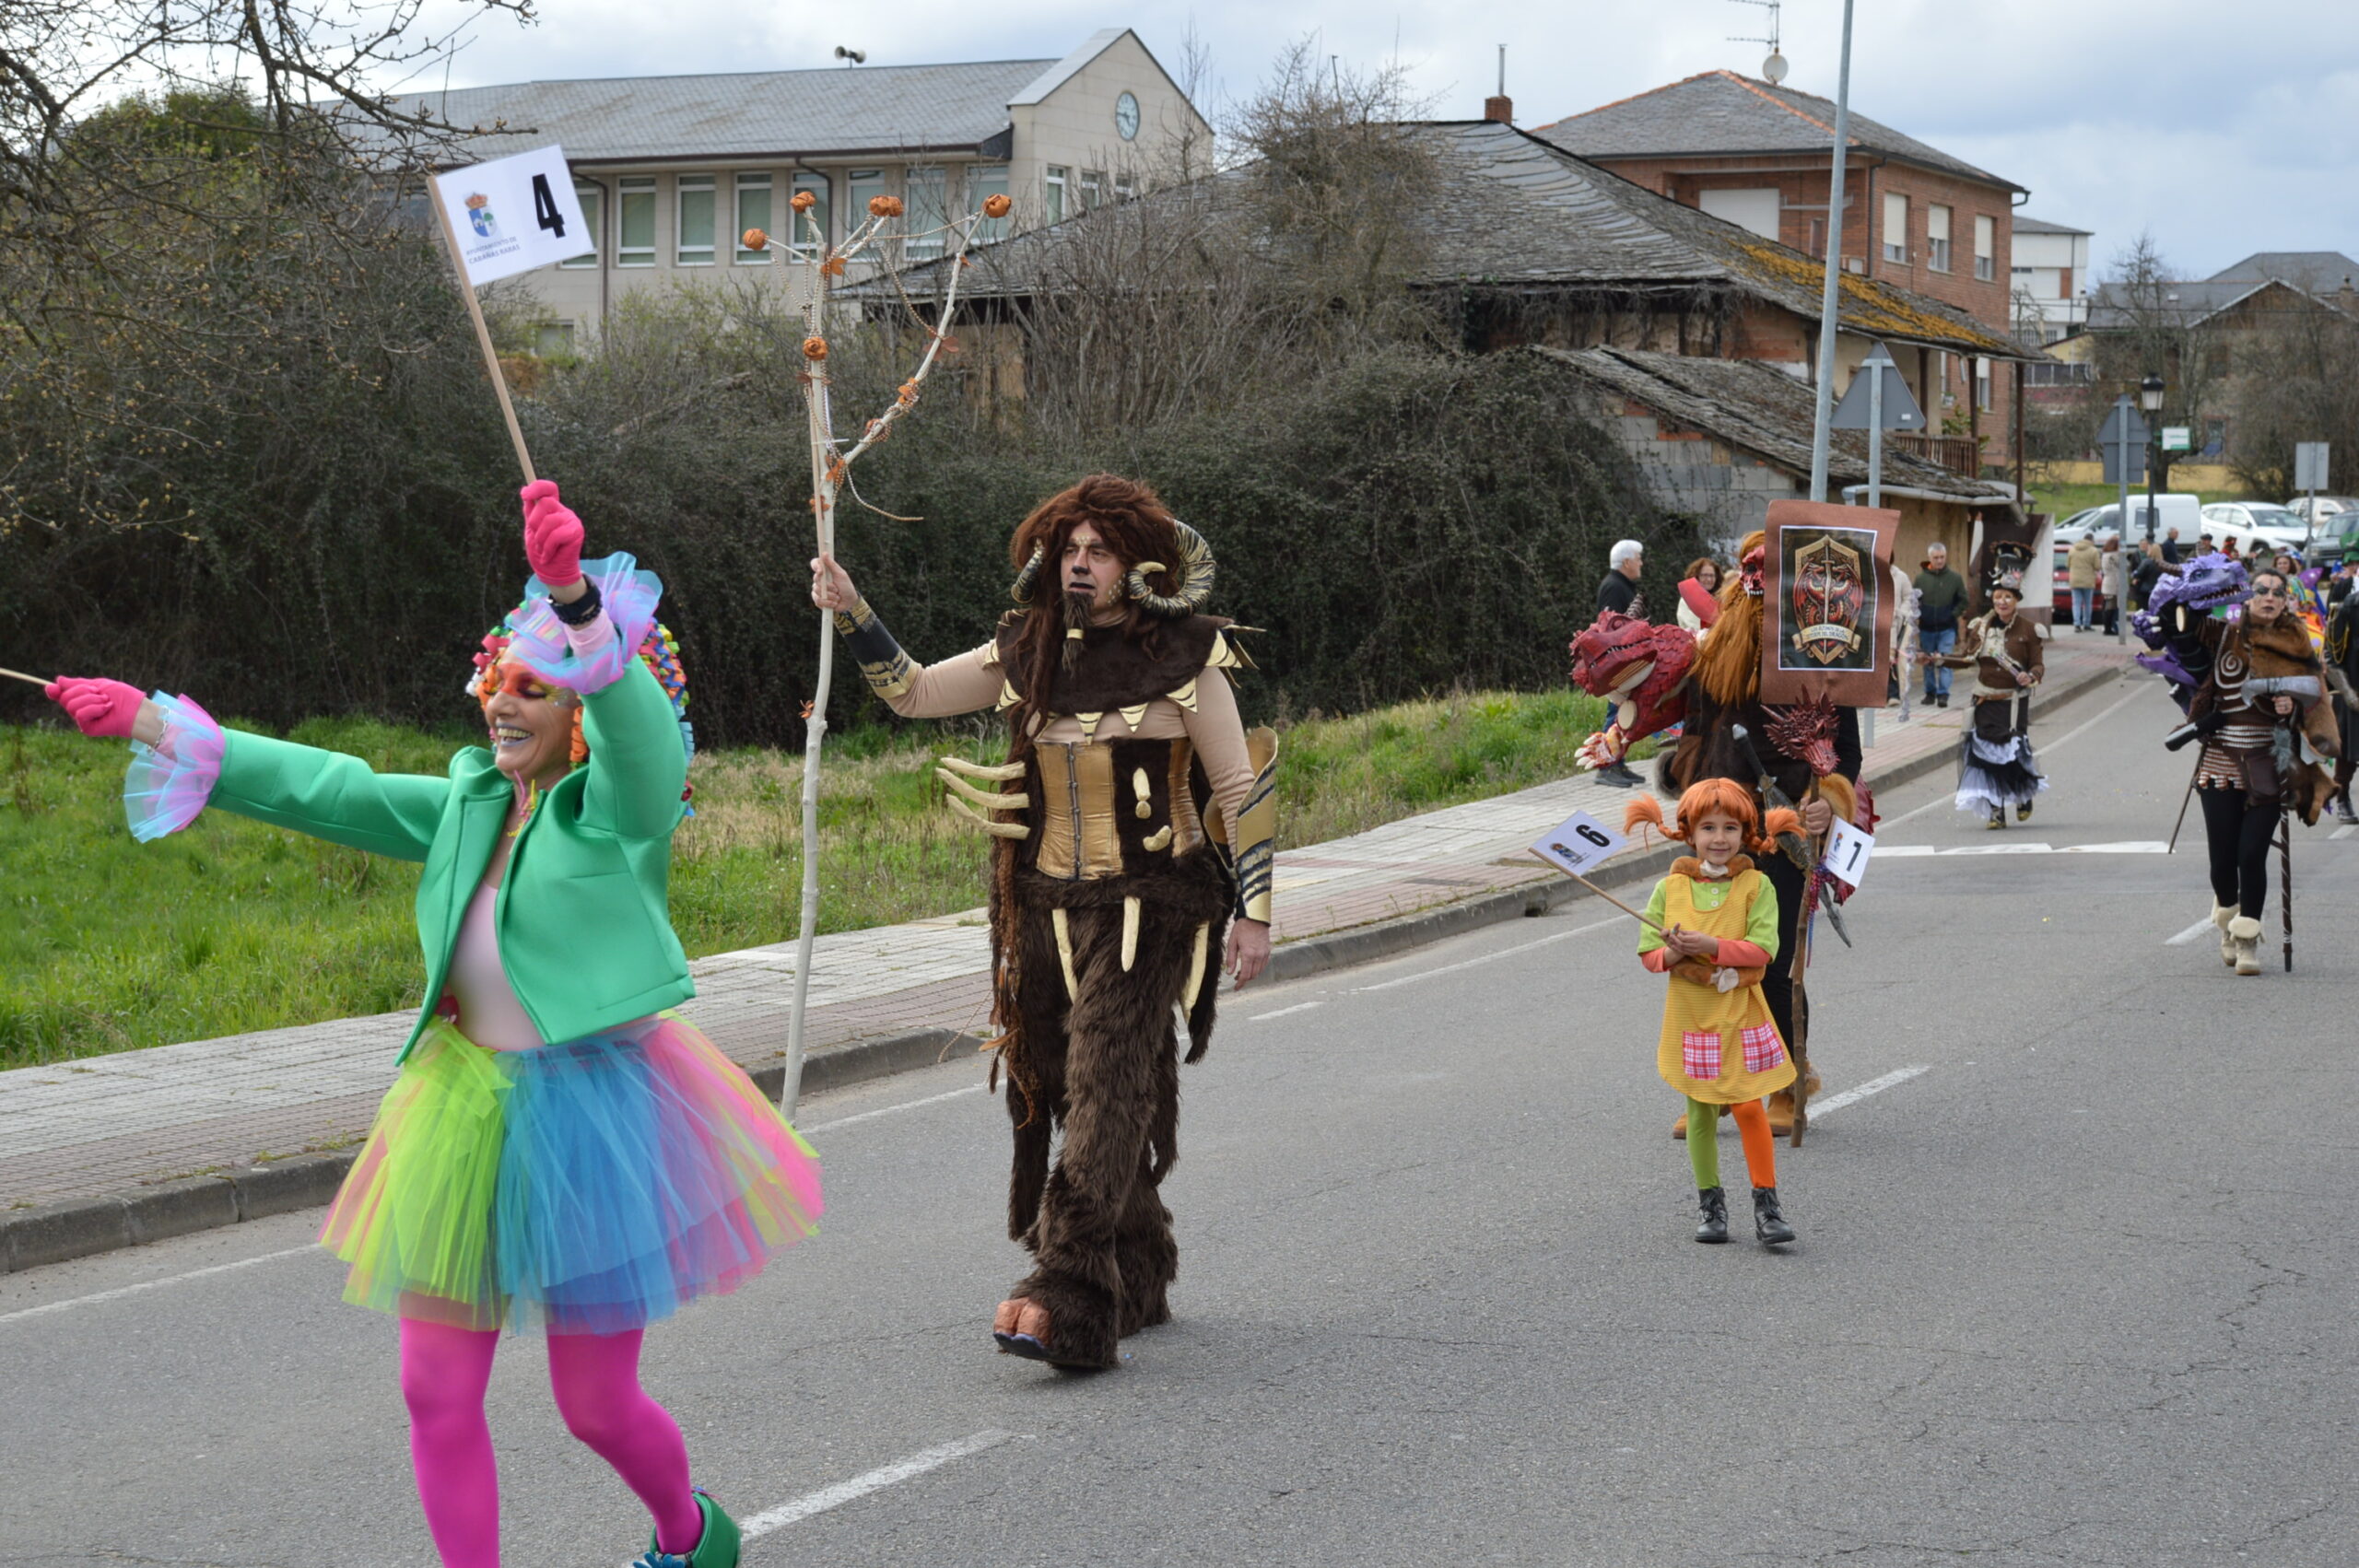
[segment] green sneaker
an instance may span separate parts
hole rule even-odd
[[[736,1523],[700,1488],[693,1490],[703,1517],[703,1530],[696,1546],[687,1554],[664,1553],[651,1533],[649,1550],[627,1568],[739,1568],[741,1538]]]

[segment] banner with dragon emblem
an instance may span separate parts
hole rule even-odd
[[[1895,511],[1797,501],[1777,501],[1768,508],[1763,602],[1765,615],[1761,694],[1764,702],[1781,704],[1825,700],[1842,707],[1881,707],[1891,674],[1894,604],[1889,568],[1900,516]]]

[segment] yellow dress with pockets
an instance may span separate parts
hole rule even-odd
[[[1728,990],[1673,973],[1670,975],[1658,1056],[1658,1070],[1665,1082],[1700,1103],[1731,1105],[1760,1098],[1792,1082],[1796,1074],[1759,984],[1740,984]],[[1674,873],[1660,883],[1648,912],[1667,929],[1675,926],[1716,937],[1761,942],[1761,923],[1754,919],[1755,900],[1769,900],[1766,946],[1774,957],[1776,940],[1775,891],[1761,873],[1748,866],[1724,883]],[[1654,931],[1643,931],[1639,950],[1642,954],[1664,944]]]

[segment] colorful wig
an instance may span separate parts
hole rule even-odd
[[[1626,834],[1645,828],[1672,841],[1692,844],[1693,825],[1713,815],[1731,817],[1740,824],[1746,847],[1756,852],[1767,852],[1780,835],[1801,832],[1800,815],[1790,808],[1772,808],[1764,822],[1752,791],[1738,781],[1724,777],[1699,780],[1684,791],[1676,805],[1676,824],[1666,825],[1661,802],[1648,795],[1632,801],[1625,809],[1624,829]]]
[[[651,623],[651,628],[637,649],[637,658],[648,667],[670,700],[680,728],[684,751],[692,760],[695,751],[692,725],[687,717],[687,685],[675,638],[662,623]],[[512,615],[483,637],[482,650],[473,657],[476,673],[467,685],[467,692],[485,708],[500,688],[499,671],[503,655],[515,637]],[[569,688],[549,682],[551,699],[573,707],[569,762],[579,768],[589,757],[581,697]],[[683,794],[684,802],[693,791],[692,787]]]

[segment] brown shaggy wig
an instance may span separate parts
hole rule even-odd
[[[1742,568],[1726,572],[1718,596],[1721,615],[1698,646],[1692,674],[1703,691],[1724,708],[1732,708],[1751,700],[1758,692],[1763,609],[1761,601],[1744,591]],[[1756,530],[1746,536],[1738,548],[1739,560],[1765,544],[1766,532]]]
[[[1020,570],[1038,547],[1045,552],[1042,571],[1019,640],[1025,676],[1021,705],[1011,716],[1015,734],[1028,738],[1034,717],[1050,714],[1049,691],[1062,661],[1062,644],[1067,626],[1062,555],[1074,527],[1087,521],[1113,551],[1126,572],[1143,561],[1162,561],[1167,569],[1148,575],[1148,586],[1159,594],[1177,592],[1181,548],[1174,517],[1150,486],[1101,472],[1042,501],[1016,529],[1010,544],[1011,565]],[[1133,603],[1127,606],[1123,636],[1141,636],[1150,657],[1158,652],[1160,624]]]

